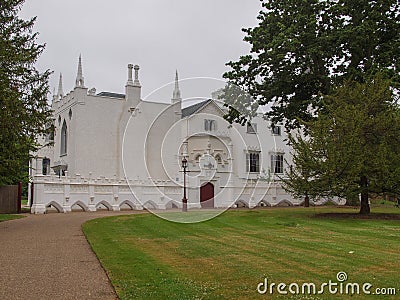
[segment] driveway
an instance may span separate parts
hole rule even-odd
[[[42,215],[34,215],[26,214],[24,218],[15,220],[0,222],[0,299],[117,299],[116,294],[107,276],[85,238],[82,231],[81,226],[86,220],[112,215],[139,213],[138,211],[128,211],[126,212],[75,212],[64,214],[54,213]]]

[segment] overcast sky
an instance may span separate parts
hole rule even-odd
[[[243,40],[244,34],[240,28],[254,27],[257,23],[257,16],[261,6],[259,0],[117,0],[110,1],[79,0],[26,0],[21,15],[24,19],[37,16],[35,28],[40,34],[38,41],[47,45],[37,65],[40,70],[50,69],[54,72],[50,81],[51,89],[57,87],[59,72],[63,74],[64,94],[73,89],[77,70],[78,55],[82,53],[84,79],[87,88],[95,87],[97,92],[106,91],[123,93],[127,77],[127,64],[131,63],[140,65],[140,79],[143,97],[174,79],[175,69],[178,69],[180,78],[207,77],[222,79],[222,74],[228,70],[225,63],[249,52],[250,48]],[[181,91],[185,98],[185,89]]]

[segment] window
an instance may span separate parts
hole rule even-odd
[[[280,137],[281,133],[281,127],[279,126],[273,126],[272,129],[272,134],[275,135],[279,135]]]
[[[61,131],[61,140],[60,155],[66,155],[67,153],[67,126],[65,121],[64,119],[63,125]]]
[[[253,134],[257,133],[257,124],[255,123],[250,123],[252,124],[247,123],[247,133]]]
[[[216,129],[216,122],[215,120],[205,119],[204,122],[204,127],[205,131],[215,131]]]
[[[71,121],[72,117],[72,111],[70,108],[69,113],[69,118]]]
[[[271,167],[272,173],[281,174],[283,173],[283,154],[272,154],[271,157]]]
[[[260,170],[260,153],[258,152],[248,152],[250,153],[246,153],[246,171],[249,172],[259,172]]]
[[[222,159],[220,155],[221,154],[217,154],[215,157],[215,161],[216,160],[218,164],[222,164]]]
[[[42,168],[42,174],[45,175],[49,175],[50,173],[50,160],[49,158],[45,158],[43,159]]]
[[[65,176],[65,172],[66,170],[61,169],[57,169],[56,171],[55,169],[55,174],[60,177],[61,176]]]

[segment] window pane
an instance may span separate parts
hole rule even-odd
[[[257,124],[255,123],[250,123],[252,124],[247,124],[247,133],[256,133],[257,131]]]
[[[65,120],[64,121],[61,131],[61,141],[60,154],[63,155],[67,153],[67,126]]]
[[[50,172],[50,159],[46,158],[44,158],[42,164],[42,174],[44,175],[48,175],[50,174],[49,170]]]
[[[274,154],[272,155],[271,156],[271,169],[273,173],[283,173],[283,155],[281,154]]]
[[[207,131],[216,131],[217,127],[216,125],[217,125],[215,120],[205,119],[204,122],[204,130]]]
[[[274,126],[272,129],[272,133],[275,135],[281,135],[281,127],[279,126]]]
[[[251,152],[246,154],[246,171],[249,172],[259,172],[259,157],[260,157],[258,152]]]

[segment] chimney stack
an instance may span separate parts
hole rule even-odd
[[[141,100],[141,86],[139,80],[139,73],[138,75],[139,69],[140,69],[138,65],[132,66],[134,65],[130,64],[128,66],[128,79],[125,88],[125,94],[126,92],[125,98],[129,106],[129,108],[134,108],[138,105]],[[135,72],[135,77],[133,81],[133,77],[133,68]]]

